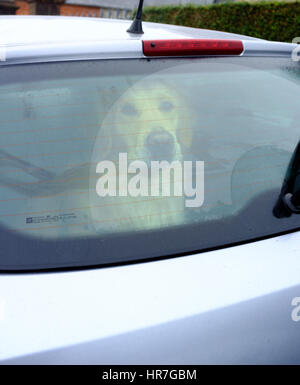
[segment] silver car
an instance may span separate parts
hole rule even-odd
[[[300,364],[300,236],[299,197],[300,67],[296,44],[273,42],[221,32],[149,23],[143,23],[144,34],[127,33],[130,22],[90,18],[21,16],[0,18],[0,125],[1,133],[0,156],[0,363],[5,364],[285,364]]]

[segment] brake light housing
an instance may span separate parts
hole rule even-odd
[[[209,56],[220,55],[224,56],[231,55],[241,55],[244,50],[243,44],[241,40],[217,39],[167,39],[163,40],[143,40],[143,52],[146,57],[177,56]]]

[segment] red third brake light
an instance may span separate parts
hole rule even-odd
[[[145,56],[186,56],[209,55],[240,55],[244,50],[242,41],[238,40],[216,39],[170,39],[166,40],[147,40],[143,41],[143,51]]]

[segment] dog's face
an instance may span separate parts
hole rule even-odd
[[[124,93],[111,107],[102,122],[94,148],[90,171],[90,216],[93,220],[93,226],[97,229],[102,230],[127,231],[131,229],[150,229],[181,224],[184,216],[184,200],[183,195],[178,196],[174,194],[176,183],[182,183],[181,179],[170,178],[170,196],[152,196],[152,187],[158,187],[157,191],[161,192],[163,184],[162,175],[152,174],[150,161],[166,161],[170,162],[183,160],[183,152],[190,147],[192,142],[192,122],[193,118],[187,103],[171,85],[155,81],[141,81]],[[131,194],[119,195],[119,192],[99,198],[96,192],[95,179],[95,163],[108,160],[115,164],[117,190],[129,191],[128,178],[120,178],[118,173],[124,171],[118,165],[120,153],[127,153],[128,164],[136,160],[140,160],[148,165],[144,178],[151,178],[151,183],[144,183],[149,193],[132,196]]]
[[[114,113],[116,121],[115,127],[123,142],[127,148],[128,160],[143,160],[147,163],[157,160],[158,161],[165,160],[170,162],[174,160],[181,160],[183,147],[190,147],[192,140],[192,131],[189,127],[189,113],[184,101],[174,89],[164,84],[158,84],[138,85],[133,87],[128,91],[119,99],[114,108]]]

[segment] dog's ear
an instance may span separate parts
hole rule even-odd
[[[120,113],[120,103],[122,103],[122,96],[117,98],[115,94],[115,98],[108,98],[103,101],[102,106],[104,112],[102,112],[102,120],[99,124],[99,128],[97,134],[96,146],[98,151],[97,156],[98,161],[110,160],[113,161],[118,159],[118,153],[124,151],[124,147],[126,147],[123,142],[122,129],[123,125],[122,120],[122,116]]]
[[[123,123],[122,118],[120,115],[118,108],[113,108],[110,112],[108,117],[103,123],[102,128],[97,139],[97,144],[99,148],[99,157],[101,160],[118,161],[119,153],[128,151],[128,144],[126,139],[126,135],[122,132],[122,128],[127,122]]]

